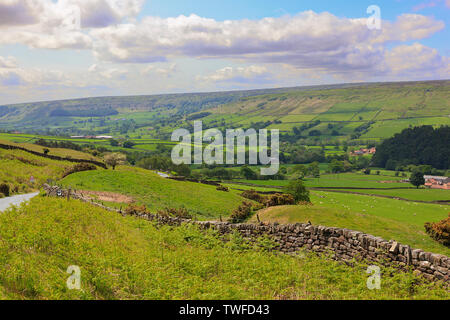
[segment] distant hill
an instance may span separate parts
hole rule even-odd
[[[423,125],[450,125],[450,81],[435,81],[387,83],[365,83],[242,91],[122,97],[103,97],[0,106],[0,129],[60,135],[83,134],[106,134],[125,137],[141,136],[147,138],[167,139],[174,128],[190,126],[194,120],[201,119],[208,128],[226,129],[232,127],[280,129],[282,132],[292,134],[294,140],[301,138],[309,138],[317,140],[356,139],[382,139],[390,137],[406,128]]]

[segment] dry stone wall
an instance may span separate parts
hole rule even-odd
[[[450,285],[450,258],[446,256],[412,248],[392,240],[388,241],[362,232],[333,227],[315,226],[308,224],[291,224],[287,225],[271,224],[233,224],[226,222],[204,222],[151,214],[137,214],[140,218],[172,226],[178,226],[185,223],[195,224],[204,229],[213,228],[217,230],[222,234],[228,234],[237,231],[249,242],[255,242],[260,236],[266,236],[273,240],[277,246],[273,249],[288,254],[294,254],[302,248],[319,253],[330,253],[334,260],[350,263],[354,259],[368,262],[378,265],[393,266],[403,270],[413,270],[416,275],[420,275],[431,281],[443,281]],[[67,197],[68,191],[60,190],[56,187],[44,186],[50,195],[59,194],[63,197]],[[73,193],[71,197],[87,201],[77,193]],[[123,213],[119,210],[111,209],[99,204],[95,204],[103,208]]]

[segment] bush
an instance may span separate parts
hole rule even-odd
[[[426,232],[434,239],[439,242],[448,247],[450,247],[450,215],[449,213],[449,217],[437,223],[426,223],[425,226]]]
[[[185,208],[166,208],[166,209],[158,211],[158,215],[165,216],[176,217],[186,219],[192,219],[193,217],[193,215],[189,213],[189,211]]]
[[[10,186],[8,184],[4,183],[0,184],[0,193],[1,193],[5,196],[7,197],[10,196]]]
[[[233,223],[241,223],[248,219],[251,216],[252,212],[252,204],[244,201],[237,209],[235,209],[230,217],[230,222]]]
[[[95,170],[98,168],[94,165],[89,163],[79,163],[74,166],[70,168],[69,168],[64,172],[63,177],[64,178],[69,175],[78,172]]]
[[[125,210],[125,212],[124,212],[126,215],[135,216],[142,214],[148,214],[150,213],[145,205],[139,206],[134,204],[130,204]]]
[[[311,202],[310,199],[310,194],[309,192],[303,184],[301,180],[296,180],[291,182],[284,188],[284,192],[293,196],[296,202],[303,201],[307,202]]]
[[[246,190],[240,195],[243,197],[247,199],[255,201],[260,203],[264,203],[266,199],[266,197],[265,197],[254,190]]]
[[[266,207],[270,207],[286,205],[295,205],[296,202],[294,198],[291,194],[281,194],[277,193],[279,194],[269,195],[271,196],[267,197],[265,203]]]
[[[229,192],[229,188],[225,186],[220,185],[215,189],[219,191]]]

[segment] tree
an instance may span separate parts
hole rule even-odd
[[[126,141],[123,143],[123,147],[126,148],[130,149],[134,147],[133,146],[136,144],[134,142],[130,141]]]
[[[240,171],[241,175],[246,179],[249,180],[253,180],[257,179],[257,175],[252,169],[247,166],[243,166]]]
[[[191,175],[191,170],[189,166],[185,164],[181,164],[174,167],[174,170],[179,176],[188,177]]]
[[[301,201],[310,202],[310,194],[309,192],[303,184],[304,183],[300,180],[293,180],[284,188],[284,192],[293,196],[296,201],[297,202]]]
[[[293,173],[299,173],[299,178],[302,179],[306,176],[308,172],[308,168],[304,165],[300,164],[298,165],[296,165],[293,169]]]
[[[118,165],[124,164],[126,161],[126,157],[124,154],[118,153],[109,153],[111,154],[107,154],[104,158],[106,164],[110,166],[112,166],[113,170],[115,170],[115,167]]]
[[[110,140],[110,145],[115,147],[119,146],[119,142],[117,140],[111,139]]]
[[[425,184],[425,181],[424,176],[422,172],[418,170],[417,170],[413,172],[410,178],[410,180],[411,184],[415,186],[418,189],[420,186]]]
[[[44,148],[43,151],[46,156],[50,151],[48,148]]]
[[[315,178],[320,178],[320,171],[319,164],[318,162],[314,162],[310,164],[308,168],[309,174],[313,176]]]
[[[333,159],[329,166],[330,170],[332,173],[336,173],[343,172],[344,170],[344,164],[343,162],[336,159]]]

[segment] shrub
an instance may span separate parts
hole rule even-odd
[[[281,194],[277,193],[266,198],[266,199],[265,203],[266,207],[280,206],[285,205],[294,205],[296,202],[294,198],[291,194]]]
[[[229,188],[225,186],[220,185],[215,189],[219,191],[229,192]]]
[[[450,247],[450,215],[449,213],[449,217],[437,223],[426,223],[425,226],[426,232],[434,239],[439,242],[448,247]]]
[[[255,201],[260,203],[264,203],[266,198],[265,197],[254,190],[246,190],[240,195],[243,197],[247,199]]]
[[[95,170],[98,168],[94,165],[89,163],[79,163],[72,167],[67,169],[63,174],[63,178],[64,178],[69,175],[78,172]]]
[[[293,196],[296,202],[302,201],[311,202],[310,199],[310,194],[309,192],[303,184],[301,180],[296,180],[291,182],[285,187],[284,192]]]
[[[186,219],[192,219],[193,217],[193,215],[185,208],[166,208],[166,209],[158,211],[158,215],[164,216],[168,216],[181,218]]]
[[[10,196],[10,186],[8,184],[4,183],[0,184],[0,193],[1,193],[5,196],[7,197]]]
[[[150,213],[145,205],[143,205],[139,206],[134,204],[130,204],[125,210],[125,214],[127,215],[134,216],[142,214],[148,214]]]
[[[229,221],[232,223],[241,223],[248,219],[252,213],[252,204],[248,202],[244,201],[238,208],[234,210],[231,216]]]

